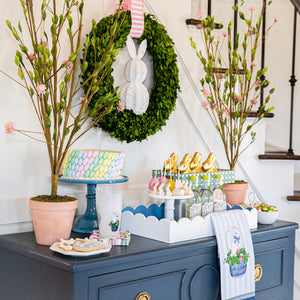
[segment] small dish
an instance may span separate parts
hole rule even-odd
[[[258,223],[263,224],[272,224],[277,220],[279,213],[279,211],[272,212],[270,211],[266,212],[262,211],[258,211]]]
[[[50,248],[53,251],[69,256],[76,256],[81,257],[94,255],[108,252],[111,250],[111,246],[112,245],[97,241],[93,241],[95,242],[99,245],[100,249],[98,250],[86,252],[82,252],[73,250],[68,251],[63,249],[58,246],[60,243],[61,242],[57,242],[51,245]]]

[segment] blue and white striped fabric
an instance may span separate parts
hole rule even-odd
[[[213,226],[217,240],[220,263],[221,283],[221,300],[242,300],[246,299],[250,300],[255,299],[255,271],[254,266],[255,262],[253,248],[252,240],[246,217],[242,210],[229,210],[227,211],[211,213],[211,217]]]

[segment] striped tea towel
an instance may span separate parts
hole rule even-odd
[[[242,210],[227,210],[229,211],[216,212],[211,214],[212,223],[217,240],[220,263],[221,283],[221,299],[232,300],[241,300],[246,299],[251,300],[255,299],[255,281],[254,264],[255,264],[252,240],[246,217]]]

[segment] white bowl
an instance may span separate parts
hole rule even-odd
[[[263,224],[272,224],[276,221],[277,217],[278,219],[279,211],[274,212],[270,212],[258,211],[258,223]]]

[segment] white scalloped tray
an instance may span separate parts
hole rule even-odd
[[[134,214],[129,211],[122,212],[121,225],[121,230],[128,230],[133,234],[169,243],[184,241],[192,239],[214,236],[214,233],[210,215],[203,217],[199,216],[195,217],[191,220],[187,218],[182,218],[177,221],[165,219],[158,220],[155,216],[146,217],[140,213]],[[250,229],[254,229],[257,228],[257,210],[253,209],[250,211],[244,208],[244,212],[247,218],[248,224]]]

